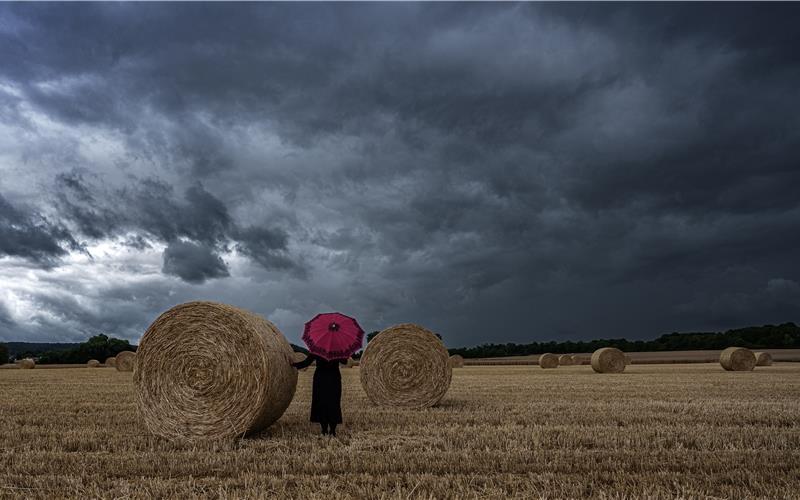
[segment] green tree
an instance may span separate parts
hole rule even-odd
[[[9,352],[7,346],[4,344],[0,343],[0,364],[4,364],[8,362],[8,358]]]

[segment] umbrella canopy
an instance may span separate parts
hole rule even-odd
[[[363,342],[364,332],[355,319],[340,313],[318,313],[313,319],[306,323],[302,338],[310,352],[327,360],[341,359],[348,358],[360,349]]]

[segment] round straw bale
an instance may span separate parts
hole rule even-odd
[[[565,354],[560,356],[559,355],[558,362],[559,366],[569,366],[574,364],[573,361],[573,357],[570,355]]]
[[[451,367],[454,368],[460,368],[464,367],[464,358],[461,356],[456,354],[449,357],[449,362]]]
[[[720,363],[723,368],[728,371],[749,371],[753,370],[756,364],[756,357],[752,351],[748,349],[739,347],[729,347],[722,351],[720,358]]]
[[[754,352],[756,359],[756,366],[771,366],[773,363],[773,359],[770,353],[764,352]]]
[[[100,363],[99,361],[95,359],[92,359],[87,362],[87,367],[90,368],[96,368],[100,367]]]
[[[581,365],[588,364],[589,360],[586,357],[578,355],[573,355],[573,364],[576,365]]]
[[[134,370],[134,366],[136,357],[136,353],[131,351],[124,351],[117,354],[114,365],[117,371],[126,372],[130,372]]]
[[[35,367],[35,362],[34,360],[29,358],[24,358],[26,359],[19,360],[18,365],[20,369],[34,369]]]
[[[625,364],[626,366],[632,364],[632,359],[630,355],[628,354],[624,354]]]
[[[358,365],[357,364],[356,361],[352,358],[348,358],[347,361],[346,366],[347,368],[351,368]]]
[[[596,350],[592,355],[591,362],[593,370],[598,373],[620,373],[624,371],[626,363],[624,353],[618,349],[611,347],[607,347]]]
[[[104,365],[107,367],[115,367],[116,358],[114,357],[110,357],[105,360]]]
[[[175,441],[191,441],[229,439],[265,428],[280,418],[294,397],[298,373],[290,365],[293,355],[291,346],[275,325],[253,313],[228,305],[211,302],[190,302],[173,307],[159,316],[144,333],[138,349],[134,372],[138,404],[145,425],[153,434]]]
[[[447,391],[451,382],[452,372],[448,357],[448,353],[440,339],[430,331],[418,325],[407,323],[393,326],[382,331],[369,342],[360,360],[360,379],[364,390],[371,401],[377,405],[419,408],[430,407],[439,402]]]
[[[559,358],[557,355],[549,353],[545,353],[540,355],[538,362],[541,368],[557,368],[559,364]]]

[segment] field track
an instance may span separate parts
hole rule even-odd
[[[313,369],[301,373],[296,398],[279,422],[259,435],[226,444],[193,446],[174,444],[149,436],[138,419],[130,374],[107,369],[0,370],[0,498],[105,497],[236,497],[325,498],[335,490],[338,498],[674,498],[797,498],[800,493],[800,363],[778,363],[746,373],[724,372],[717,364],[631,365],[620,375],[598,375],[585,365],[546,370],[528,366],[477,366],[454,370],[452,387],[439,406],[421,411],[375,408],[367,401],[358,381],[358,368],[343,369],[345,423],[338,439],[317,437],[318,429],[307,422]]]

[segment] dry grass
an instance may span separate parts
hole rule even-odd
[[[300,375],[297,396],[281,419],[261,434],[226,445],[177,445],[148,435],[137,413],[131,374],[108,370],[0,370],[0,435],[4,436],[0,457],[0,497],[50,498],[54,496],[119,498],[172,497],[226,497],[323,498],[336,488],[339,498],[573,498],[590,497],[613,498],[797,498],[800,487],[800,364],[779,363],[750,372],[725,372],[718,364],[666,365],[633,365],[614,377],[596,375],[588,365],[545,370],[530,366],[498,367],[467,367],[454,371],[451,388],[438,406],[422,410],[375,407],[368,402],[359,382],[359,369],[342,370],[344,420],[339,439],[320,439],[308,419],[312,370]]]

